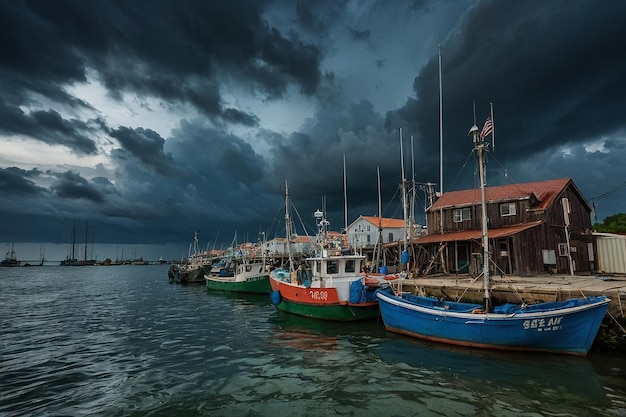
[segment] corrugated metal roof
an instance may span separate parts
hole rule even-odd
[[[443,234],[433,234],[425,236],[413,241],[416,244],[426,244],[444,242],[475,240],[481,239],[482,235],[482,230],[470,230],[466,231],[451,232]],[[491,239],[506,237],[537,226],[544,221],[538,221],[512,226],[488,230],[488,238]]]
[[[551,206],[556,198],[566,187],[571,181],[570,177],[569,178],[556,179],[534,182],[487,187],[485,189],[485,195],[488,203],[493,203],[501,201],[526,200],[530,198],[534,195],[538,201],[538,205],[532,207],[533,210],[543,210]],[[433,205],[428,208],[428,211],[432,211],[452,207],[462,207],[479,204],[481,200],[480,189],[471,189],[467,190],[452,191],[444,193]]]
[[[375,216],[359,216],[369,222],[375,226],[378,227],[380,223],[382,228],[401,228],[405,226],[404,220],[400,219],[388,218],[382,218]]]

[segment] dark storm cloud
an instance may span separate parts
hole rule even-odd
[[[49,188],[59,197],[65,199],[70,199],[75,200],[84,199],[96,203],[103,203],[105,199],[104,195],[99,191],[97,187],[92,184],[86,179],[79,174],[71,171],[67,171],[63,173],[49,173],[55,176],[58,180]]]
[[[571,175],[588,198],[599,187],[617,187],[623,180],[624,137],[623,116],[626,66],[623,52],[625,3],[613,2],[599,7],[580,0],[572,2],[418,1],[201,1],[44,0],[0,2],[0,136],[11,136],[9,156],[16,154],[14,138],[29,137],[47,144],[61,144],[80,156],[98,154],[99,166],[80,167],[80,158],[47,172],[9,167],[0,172],[2,192],[22,188],[23,219],[65,219],[57,233],[69,231],[72,217],[86,219],[100,230],[98,241],[189,241],[197,228],[203,241],[231,241],[234,231],[252,233],[265,228],[277,217],[284,224],[280,205],[287,179],[293,201],[307,222],[324,201],[334,231],[344,226],[343,157],[346,161],[348,219],[377,213],[377,172],[380,168],[383,215],[401,217],[397,192],[401,176],[399,129],[403,130],[406,176],[412,175],[411,146],[414,137],[416,181],[439,182],[439,90],[437,46],[442,50],[444,107],[443,111],[445,191],[472,186],[472,164],[465,164],[472,148],[467,133],[473,121],[473,102],[480,128],[494,102],[497,147],[489,162],[489,185],[507,181],[523,182]],[[170,112],[174,122],[143,118],[128,104],[138,102]],[[108,96],[121,101],[112,108],[97,108],[99,86],[104,86]],[[597,202],[620,206],[618,194]],[[7,157],[0,155],[5,167],[15,164]],[[1,200],[0,212],[7,212],[7,199]],[[598,141],[600,150],[586,145]],[[39,194],[57,198],[37,199]]]
[[[442,74],[444,94],[444,165],[449,179],[454,168],[459,167],[471,148],[467,133],[473,121],[472,106],[476,103],[476,123],[481,127],[489,113],[489,102],[494,104],[496,135],[496,156],[506,162],[522,162],[558,145],[575,144],[612,134],[623,122],[619,114],[626,105],[626,55],[614,52],[622,49],[626,33],[624,22],[626,2],[611,3],[611,7],[598,7],[585,1],[513,3],[483,0],[470,9],[456,31],[442,45]],[[438,58],[434,55],[415,80],[414,86],[417,99],[409,99],[404,107],[388,114],[387,127],[410,126],[421,138],[420,148],[430,155],[438,155]],[[437,162],[434,158],[427,166],[431,171]]]
[[[163,147],[165,140],[152,130],[143,128],[131,129],[127,127],[121,127],[110,132],[110,136],[118,140],[123,149],[152,169],[162,175],[168,175],[175,174],[177,171],[173,164],[173,160],[172,156],[163,152]]]
[[[55,110],[43,111],[36,111],[26,114],[19,108],[0,103],[0,132],[9,135],[25,135],[51,145],[58,144],[66,146],[76,153],[85,155],[97,153],[95,141],[87,136],[95,130],[87,123],[76,119],[66,120]]]
[[[250,144],[237,136],[224,130],[183,121],[178,129],[174,131],[174,136],[166,142],[166,149],[174,156],[177,161],[187,161],[185,168],[188,173],[196,178],[197,184],[202,187],[206,186],[206,192],[211,194],[217,191],[224,193],[236,192],[240,186],[253,187],[262,180],[266,169],[266,164],[262,157],[258,155]]]
[[[346,179],[351,220],[361,214],[372,215],[377,214],[377,168],[381,168],[384,198],[387,202],[397,189],[400,179],[400,147],[397,132],[387,132],[383,126],[384,118],[374,110],[372,103],[366,100],[350,104],[328,99],[325,106],[321,108],[300,131],[292,134],[288,140],[270,135],[265,138],[272,145],[270,169],[266,182],[281,186],[287,179],[293,203],[312,212],[321,207],[321,200],[325,199],[328,217],[338,230],[344,223],[344,177],[343,166],[345,157]],[[276,188],[274,192],[285,192]]]
[[[259,125],[259,119],[256,115],[246,113],[232,108],[226,108],[223,113],[223,117],[225,121],[249,127],[255,127]]]
[[[70,107],[86,105],[67,94],[64,86],[85,82],[87,68],[93,69],[106,86],[110,95],[119,98],[128,90],[138,94],[191,104],[207,115],[218,116],[223,112],[229,122],[240,122],[248,126],[255,121],[254,116],[223,108],[217,72],[225,71],[240,82],[252,85],[270,97],[281,97],[289,84],[296,83],[305,94],[314,94],[320,79],[321,52],[316,46],[303,42],[294,32],[287,36],[267,24],[262,17],[265,5],[262,1],[215,2],[197,1],[173,2],[169,1],[64,1],[1,2],[0,7],[0,51],[3,57],[0,72],[2,76],[3,94],[7,107],[3,113],[3,125],[13,125],[16,133],[31,134],[17,111],[17,106],[29,104],[32,92]],[[93,152],[80,142],[78,149]],[[52,136],[51,141],[63,138]]]
[[[352,38],[358,41],[359,40],[366,40],[370,38],[371,34],[369,30],[361,31],[356,30],[354,29],[350,29],[350,31]]]
[[[28,171],[15,167],[10,167],[5,169],[0,168],[0,193],[6,196],[25,195],[30,195],[35,196],[40,194],[45,191],[45,189],[36,185],[37,184],[28,178],[37,177],[42,173],[39,170],[35,169]]]

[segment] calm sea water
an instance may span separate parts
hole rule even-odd
[[[423,342],[388,333],[379,322],[347,324],[317,322],[277,312],[267,296],[231,296],[209,292],[203,287],[168,284],[166,265],[149,266],[0,268],[0,416],[19,416],[393,416],[626,416],[626,358],[591,354],[586,359],[551,355],[513,354],[452,348]]]

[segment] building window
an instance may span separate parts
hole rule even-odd
[[[465,208],[461,209],[454,209],[453,213],[454,221],[455,222],[461,222],[467,220],[471,220],[471,212],[470,208]]]
[[[500,205],[500,215],[503,216],[512,216],[516,214],[516,204],[514,203],[505,203]]]
[[[568,256],[567,245],[566,243],[559,243],[558,246],[559,256]]]
[[[390,243],[394,241],[394,236],[392,232],[390,232],[388,236],[388,243]]]

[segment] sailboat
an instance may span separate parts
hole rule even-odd
[[[65,259],[60,262],[60,266],[73,266],[78,265],[78,260],[76,256],[76,250],[75,246],[76,242],[76,226],[75,221],[74,221],[72,229],[72,243],[71,250],[70,254],[66,256],[66,259]]]
[[[387,330],[423,339],[457,345],[504,350],[538,351],[586,356],[596,336],[610,301],[606,296],[595,296],[529,305],[522,303],[493,306],[491,298],[485,189],[486,175],[484,154],[488,146],[477,126],[473,125],[469,132],[472,137],[479,164],[482,219],[483,275],[483,305],[456,301],[448,301],[405,293],[391,294],[378,291],[377,295],[382,319]]]
[[[199,231],[194,232],[193,245],[193,254],[191,251],[191,243],[188,257],[180,263],[176,264],[172,264],[168,270],[168,278],[170,283],[191,284],[195,284],[204,283],[205,266],[207,262],[203,254],[199,249],[199,238],[198,240]]]
[[[354,321],[378,317],[378,303],[376,299],[376,290],[390,291],[390,283],[382,278],[370,277],[361,272],[367,256],[343,250],[329,241],[328,234],[329,223],[325,217],[325,213],[319,210],[314,215],[318,228],[316,247],[315,252],[296,268],[291,251],[292,227],[289,209],[289,196],[287,183],[285,183],[286,195],[285,223],[289,255],[289,268],[278,268],[270,271],[271,300],[278,310],[315,319],[339,321]]]
[[[15,267],[20,266],[21,262],[17,258],[16,254],[14,250],[14,244],[11,244],[10,250],[6,253],[5,258],[0,262],[0,266],[5,267]]]

